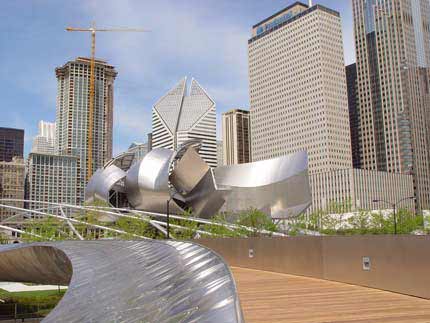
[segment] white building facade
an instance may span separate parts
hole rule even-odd
[[[250,94],[252,162],[306,150],[309,154],[309,173],[352,167],[348,104],[344,64],[341,20],[339,13],[319,5],[309,7],[299,3],[286,8],[274,17],[264,20],[253,28],[254,37],[249,40],[249,62]],[[272,25],[277,19],[284,22]]]
[[[32,153],[46,153],[51,154],[55,153],[56,126],[55,123],[48,122],[41,120],[38,127],[39,129],[39,133],[33,140]]]
[[[409,175],[349,168],[311,174],[309,179],[312,192],[312,205],[308,212],[315,212],[321,210],[332,212],[347,212],[364,210],[385,209],[390,207],[388,204],[374,203],[373,200],[382,200],[395,202],[401,197],[414,197],[414,188],[412,176]],[[413,210],[415,203],[410,199],[403,202],[399,207]]]
[[[152,111],[152,149],[159,148],[175,149],[188,140],[195,139],[201,140],[202,144],[198,154],[212,167],[217,167],[216,115],[216,106],[214,102],[196,80],[192,79],[189,92],[187,95],[187,79],[184,78],[155,104]]]
[[[57,203],[62,203],[76,205],[81,194],[79,182],[79,158],[75,156],[48,154],[30,153],[28,158],[27,167],[27,199],[34,201]],[[41,207],[41,204],[35,203],[29,203],[28,207],[31,209],[37,209]]]

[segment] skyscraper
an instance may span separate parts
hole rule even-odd
[[[188,140],[193,139],[199,139],[202,143],[199,154],[212,168],[217,166],[216,120],[216,106],[214,102],[196,80],[192,79],[189,94],[186,93],[186,83],[187,79],[183,78],[180,82],[158,101],[154,106],[152,112],[152,149],[159,148],[175,149]]]
[[[249,41],[249,63],[251,118],[252,129],[251,133],[252,161],[262,160],[300,151],[307,150],[309,158],[309,173],[352,167],[348,105],[344,66],[341,19],[339,13],[320,5],[315,5],[310,8],[304,4],[297,2],[283,10],[253,26],[252,37]]]
[[[361,168],[392,172],[413,173],[415,191],[419,209],[428,209],[430,205],[430,109],[429,81],[430,51],[429,2],[425,0],[353,0],[353,6],[357,63],[357,72],[360,149]]]
[[[357,92],[357,78],[356,63],[346,66],[346,79],[347,83],[348,103],[350,126],[350,131],[352,154],[353,168],[360,168],[360,164],[359,139],[359,120],[357,106],[357,99],[358,101]]]
[[[93,124],[92,165],[88,165],[89,96],[90,84],[90,59],[79,57],[75,61],[71,61],[56,69],[58,85],[56,127],[56,139],[57,153],[61,155],[71,155],[79,157],[80,176],[79,185],[80,198],[78,200],[78,204],[83,202],[84,188],[87,182],[86,176],[88,167],[92,167],[92,174],[97,169],[102,167],[112,156],[113,107],[114,80],[117,74],[114,67],[101,60],[96,60],[95,71],[95,90],[94,117]]]
[[[7,128],[0,127],[0,161],[12,162],[13,157],[18,157],[23,158],[24,134],[24,130],[21,129]]]
[[[251,160],[250,142],[249,111],[238,109],[234,109],[222,114],[222,120],[223,153],[223,160],[225,165],[231,165],[236,164],[249,163]]]
[[[341,20],[339,13],[321,5],[308,6],[297,2],[253,26],[252,37],[248,42],[249,52],[250,99],[251,127],[251,145],[252,161],[262,160],[300,151],[307,151],[309,159],[309,177],[312,194],[312,206],[308,212],[320,210],[339,211],[342,206],[344,211],[374,208],[373,198],[390,200],[413,192],[412,177],[408,175],[353,169],[351,148],[350,121],[343,51]],[[409,201],[404,206],[413,208],[413,202]]]
[[[56,127],[54,123],[47,122],[43,120],[39,122],[39,132],[37,136],[33,140],[32,152],[37,153],[48,153],[53,154],[55,151],[55,140],[56,136],[55,129]]]

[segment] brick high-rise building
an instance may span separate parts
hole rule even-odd
[[[0,161],[0,199],[15,199],[22,200],[24,199],[25,185],[25,165],[24,160],[20,157],[13,157],[11,161]],[[17,214],[16,210],[0,207],[0,221],[1,221],[10,216]],[[23,208],[24,204],[22,201],[8,201],[3,204]]]
[[[247,163],[251,162],[250,124],[249,110],[234,109],[222,114],[223,159],[224,165],[229,165]]]

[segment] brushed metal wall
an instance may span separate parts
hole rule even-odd
[[[430,299],[430,236],[335,236],[331,237],[310,237],[227,239],[199,239],[198,242],[212,249],[223,256],[230,266],[249,268],[317,278],[363,286],[395,292]],[[363,265],[363,257],[370,258],[370,270],[364,270]]]

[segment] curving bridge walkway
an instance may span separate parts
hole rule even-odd
[[[272,323],[277,322],[300,323],[430,323],[430,301],[424,299],[346,284],[290,275],[240,268],[232,268],[237,285],[245,319],[247,323]]]
[[[69,285],[69,289],[58,305],[42,322],[48,323],[53,322],[223,322],[241,323],[243,319],[234,281],[228,267],[220,257],[208,249],[199,245],[187,242],[143,240],[145,241],[67,241],[63,242],[10,245],[0,246],[0,281],[32,282],[42,284],[54,284]]]
[[[278,322],[301,323],[362,323],[366,322],[391,323],[430,323],[430,301],[404,295],[356,286],[310,278],[234,267],[231,271],[219,256],[205,247],[189,242],[144,240],[140,241],[116,241],[72,241],[0,246],[0,281],[15,281],[69,285],[68,291],[54,310],[42,322],[218,322],[227,323],[256,322],[261,323]]]

